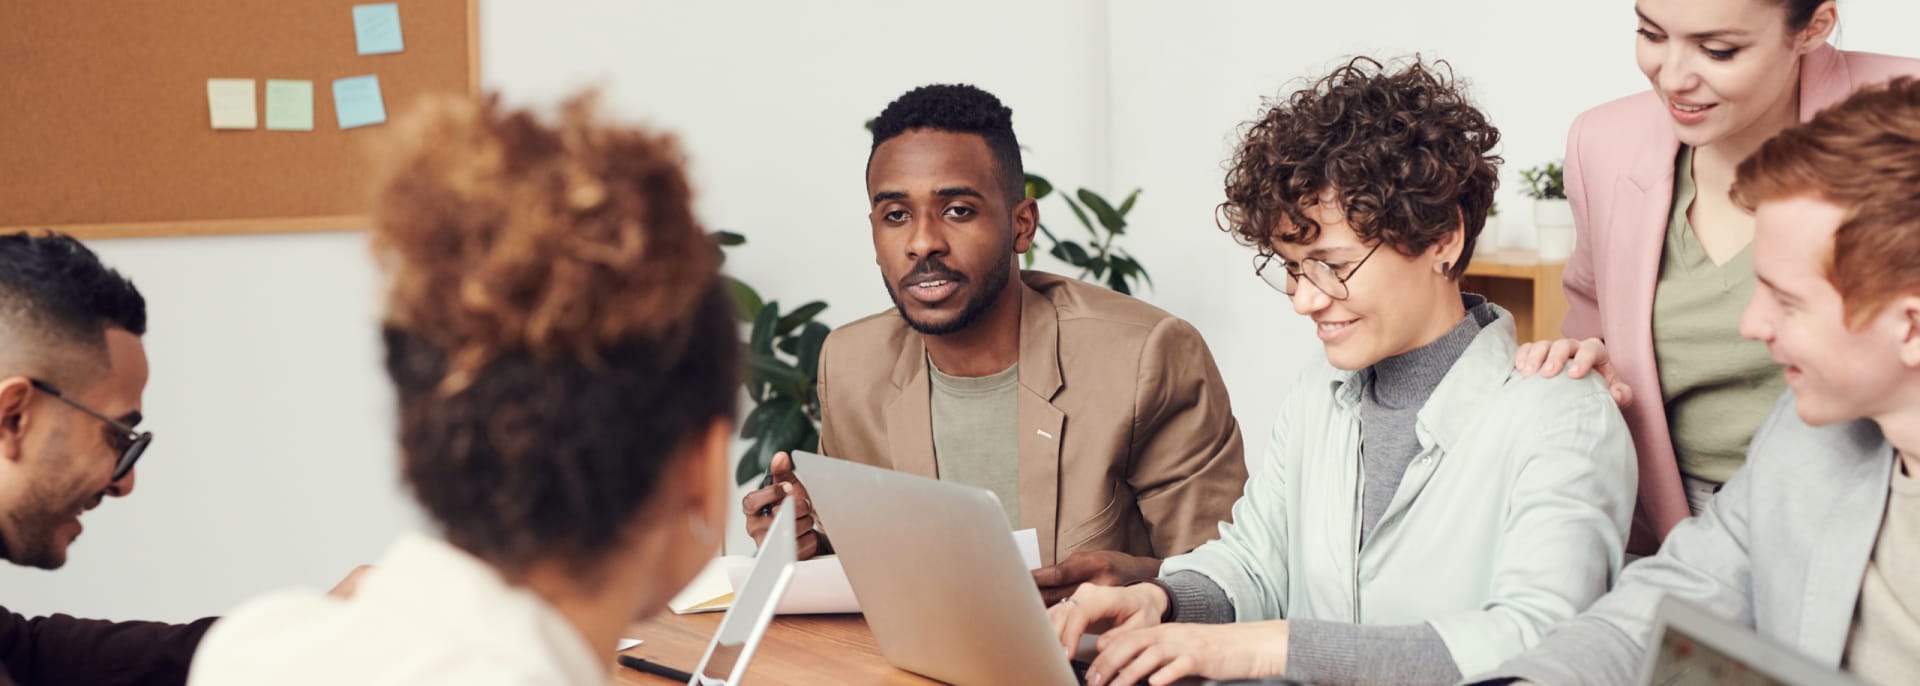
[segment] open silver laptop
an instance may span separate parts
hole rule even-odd
[[[1795,651],[1757,634],[1751,629],[1710,613],[1690,603],[1668,597],[1657,607],[1653,637],[1642,671],[1642,683],[1658,686],[1716,686],[1721,684],[1806,686],[1810,685],[1863,686],[1860,681],[1831,667],[1819,664]]]
[[[690,682],[690,686],[724,686],[740,684],[753,654],[772,618],[779,600],[784,593],[794,573],[797,553],[795,537],[769,535],[758,552],[753,566],[721,622]],[[782,505],[776,512],[769,531],[790,531],[794,526],[793,509]]]
[[[830,538],[882,654],[896,667],[955,684],[1077,684],[1076,674],[1062,653],[1038,591],[1018,551],[999,501],[989,491],[795,451],[795,472],[805,484],[819,520]]]

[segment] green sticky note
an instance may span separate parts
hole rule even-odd
[[[291,131],[313,131],[313,82],[301,80],[270,80],[266,80],[266,128],[270,130]]]

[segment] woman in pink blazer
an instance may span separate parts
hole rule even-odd
[[[1674,236],[1714,263],[1703,268],[1732,265],[1748,283],[1712,293],[1693,292],[1697,311],[1736,312],[1753,293],[1750,262],[1735,262],[1753,236],[1752,217],[1736,209],[1727,194],[1737,164],[1767,139],[1864,87],[1904,74],[1920,74],[1920,60],[1837,50],[1826,43],[1838,21],[1834,0],[1638,0],[1639,23],[1636,57],[1654,89],[1592,108],[1574,120],[1567,143],[1566,188],[1576,220],[1578,243],[1563,272],[1569,309],[1563,325],[1565,339],[1522,346],[1515,366],[1523,372],[1551,376],[1564,368],[1576,378],[1594,369],[1605,376],[1630,425],[1639,459],[1640,490],[1629,551],[1650,555],[1671,527],[1691,514],[1689,488],[1700,503],[1718,483],[1697,477],[1683,478],[1663,390],[1656,346],[1656,286],[1661,284],[1665,247]],[[1744,378],[1780,378],[1763,352],[1747,351],[1734,323],[1711,324],[1705,342],[1753,361]],[[1684,160],[1691,173],[1686,187],[1697,191],[1682,217],[1675,217],[1676,170]],[[1766,394],[1761,406],[1778,395],[1778,385],[1740,386],[1735,376],[1732,393]],[[1726,423],[1742,427],[1738,455],[1766,412]],[[1676,218],[1690,224],[1694,236],[1668,232]],[[1673,327],[1702,324],[1696,316],[1692,321],[1668,320]],[[1737,407],[1756,406],[1748,396]]]

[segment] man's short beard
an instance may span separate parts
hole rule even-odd
[[[938,324],[916,321],[904,306],[892,283],[887,285],[887,291],[902,319],[915,331],[923,335],[940,336],[962,331],[970,326],[1000,297],[1012,276],[1012,238],[1010,232],[1006,247],[1001,253],[1005,257],[997,260],[981,282],[981,290],[965,302],[958,315],[948,322]]]
[[[6,558],[13,564],[51,570],[58,569],[65,564],[64,542],[56,540],[60,527],[85,507],[87,500],[71,502],[71,495],[79,484],[65,481],[65,477],[78,475],[41,473],[33,476],[20,501],[11,504],[6,516],[17,539],[6,543]],[[43,461],[67,460],[71,457],[39,457]],[[56,434],[50,444],[65,445]],[[41,471],[48,471],[52,465],[41,465]]]

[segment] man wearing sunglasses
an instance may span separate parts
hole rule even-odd
[[[135,483],[134,465],[153,437],[137,428],[148,369],[141,338],[146,326],[144,299],[129,281],[105,266],[83,244],[63,235],[0,234],[0,555],[13,564],[52,570],[65,565],[70,544],[83,532],[82,516],[109,497],[130,495]],[[29,619],[0,609],[0,684],[183,683],[190,657],[212,618],[184,625],[86,620],[60,615]]]

